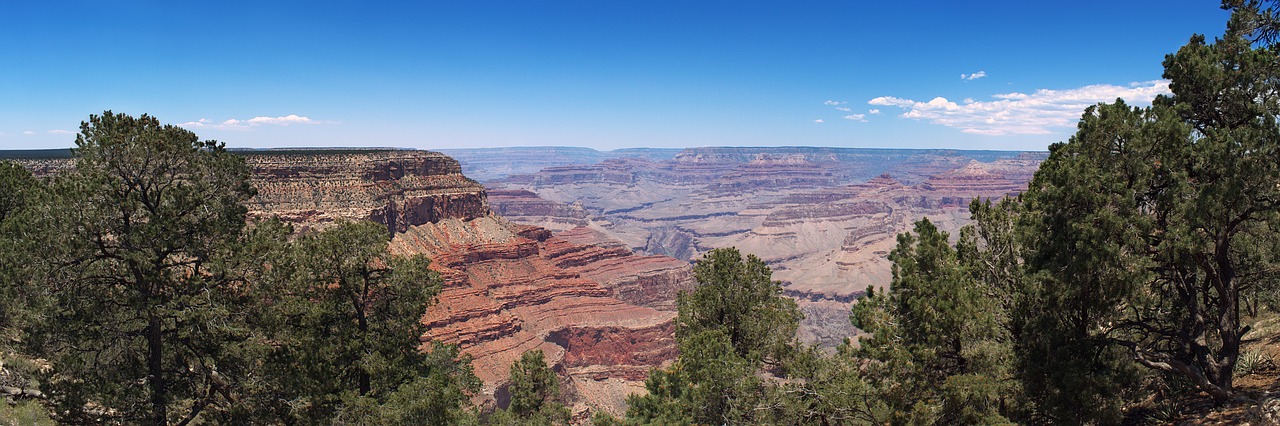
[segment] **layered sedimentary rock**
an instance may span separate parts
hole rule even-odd
[[[854,332],[847,322],[847,306],[869,286],[887,286],[891,276],[886,254],[895,246],[895,234],[909,230],[914,222],[924,216],[952,234],[968,222],[968,202],[975,198],[998,198],[1021,191],[1045,154],[989,151],[883,150],[785,147],[781,148],[701,148],[685,150],[669,161],[611,160],[591,165],[563,166],[489,183],[489,187],[532,192],[541,198],[586,211],[585,228],[625,243],[630,249],[692,261],[711,248],[735,246],[768,262],[784,285],[785,293],[800,300],[807,317],[801,333],[806,340],[834,344]],[[512,204],[505,213],[522,218],[521,206]]]
[[[565,372],[580,403],[619,413],[626,394],[641,391],[648,370],[674,358],[674,344],[670,333],[674,313],[669,308],[675,292],[692,284],[688,264],[672,259],[634,256],[629,250],[600,236],[587,237],[569,233],[574,242],[554,235],[546,229],[512,223],[496,215],[468,219],[448,218],[410,228],[392,239],[392,250],[398,253],[423,253],[434,259],[433,266],[446,281],[438,304],[428,310],[422,319],[430,328],[424,338],[457,344],[471,357],[478,376],[486,383],[484,393],[491,398],[503,392],[509,366],[527,350],[542,349],[550,363]]]
[[[528,349],[542,349],[555,368],[567,377],[577,412],[586,413],[588,405],[620,414],[626,394],[643,391],[643,381],[649,370],[675,358],[673,301],[676,292],[693,285],[689,263],[662,256],[636,256],[624,245],[592,230],[573,227],[585,224],[586,213],[580,208],[542,200],[531,193],[500,191],[494,195],[500,212],[515,206],[526,216],[569,220],[560,237],[547,228],[512,223],[491,212],[484,187],[462,175],[459,163],[440,153],[405,150],[272,150],[241,152],[252,171],[251,180],[259,193],[247,203],[252,218],[279,217],[297,224],[299,229],[322,227],[338,219],[371,220],[385,224],[392,236],[391,249],[396,254],[426,254],[446,282],[437,302],[421,318],[429,330],[423,339],[457,344],[472,358],[476,373],[485,382],[484,397],[491,402],[508,380],[509,365]],[[74,164],[68,158],[21,158],[22,162],[43,176],[56,173]]]
[[[307,226],[321,225],[340,218],[370,220],[386,224],[392,232],[403,232],[414,226],[451,218],[470,219],[485,216],[489,211],[483,187],[476,182],[462,175],[458,162],[443,154],[428,151],[400,150],[360,151],[352,152],[334,151],[275,150],[245,154],[245,158],[252,171],[252,182],[259,192],[248,204],[251,217],[275,216]]]
[[[447,149],[442,152],[458,160],[462,165],[464,174],[481,182],[505,178],[512,175],[535,173],[549,167],[592,164],[614,158],[637,158],[655,161],[664,161],[670,159],[681,151],[677,149],[651,148],[636,148],[607,151],[598,151],[590,148],[572,147],[508,147],[503,148]]]

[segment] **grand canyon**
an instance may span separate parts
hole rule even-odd
[[[674,360],[674,295],[695,285],[690,264],[708,249],[732,246],[763,258],[805,315],[799,338],[829,348],[857,334],[847,319],[850,306],[868,286],[887,286],[890,277],[887,256],[897,235],[923,216],[952,232],[968,222],[968,200],[1001,198],[1021,191],[1045,154],[1033,152],[850,149],[783,147],[779,148],[707,148],[605,152],[551,148],[448,151],[466,163],[437,152],[409,150],[240,150],[250,167],[257,194],[248,204],[250,218],[280,217],[301,229],[324,227],[339,219],[371,220],[386,225],[394,253],[427,255],[446,283],[443,292],[422,318],[430,331],[422,338],[460,345],[485,383],[480,400],[498,404],[504,399],[508,365],[529,349],[541,349],[560,375],[579,419],[596,409],[621,414],[628,394],[641,392],[649,370]],[[40,176],[65,168],[69,159],[19,159]],[[483,185],[469,176],[487,176]]]

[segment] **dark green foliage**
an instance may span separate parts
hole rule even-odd
[[[678,296],[677,339],[680,356],[671,368],[654,371],[646,382],[649,395],[628,397],[627,423],[640,424],[741,424],[766,415],[770,410],[765,404],[766,383],[756,375],[766,363],[783,364],[795,351],[794,335],[801,317],[794,301],[782,296],[779,282],[771,280],[771,270],[759,259],[751,254],[745,258],[734,247],[709,251],[693,268],[699,285],[691,292]]]
[[[38,202],[38,197],[43,195],[44,185],[21,166],[7,161],[0,161],[0,351],[9,350],[10,342],[19,338],[19,331],[26,317],[36,308],[38,293],[34,294],[32,286],[23,285],[29,276],[39,237],[34,226],[36,217],[32,217],[32,204]]]
[[[967,264],[948,243],[948,237],[925,218],[916,223],[914,234],[903,234],[898,237],[898,246],[889,256],[893,263],[893,281],[888,292],[870,290],[854,307],[851,318],[855,326],[871,334],[860,339],[860,346],[852,351],[858,358],[867,360],[865,378],[888,407],[885,420],[900,424],[992,424],[1008,422],[1007,410],[1018,395],[1012,379],[1012,343],[1005,324],[1007,318],[996,294],[1000,289],[981,280],[973,265]],[[975,258],[984,254],[973,241],[971,229],[961,244]]]
[[[828,425],[851,424],[870,424],[887,417],[887,408],[873,387],[865,381],[860,367],[866,363],[854,357],[847,346],[833,356],[816,347],[800,347],[787,361],[788,380],[770,384],[765,389],[763,400],[757,407],[755,419],[758,424],[819,424]]]
[[[527,417],[541,411],[547,406],[554,410],[559,398],[559,381],[555,374],[546,364],[541,350],[531,350],[522,355],[521,359],[512,365],[510,376],[511,383],[509,389],[511,396],[510,409],[513,414],[522,417]]]
[[[45,239],[40,251],[48,269],[43,282],[55,304],[29,331],[32,348],[52,361],[59,376],[76,379],[52,381],[48,386],[71,420],[80,414],[85,399],[118,411],[129,422],[160,424],[192,418],[220,396],[221,378],[236,366],[225,349],[246,337],[234,318],[241,291],[234,278],[211,270],[222,244],[237,237],[245,220],[243,202],[253,194],[243,161],[225,152],[219,143],[198,140],[194,134],[144,115],[138,118],[107,112],[81,124],[75,169],[54,180],[49,201],[38,207]]]
[[[645,384],[649,394],[642,397],[634,396],[628,398],[627,420],[634,423],[647,424],[738,424],[751,422],[763,392],[762,383],[754,374],[758,366],[737,354],[728,335],[721,329],[709,329],[679,338],[680,357],[670,369],[653,371]]]
[[[1275,288],[1278,234],[1273,225],[1280,216],[1280,129],[1275,118],[1280,109],[1276,94],[1280,51],[1273,47],[1257,48],[1232,28],[1224,37],[1209,45],[1201,35],[1165,60],[1165,77],[1171,80],[1172,97],[1160,97],[1151,108],[1130,108],[1121,103],[1089,108],[1071,142],[1055,146],[1027,192],[1028,267],[1035,272],[1030,301],[1045,307],[1029,306],[1029,326],[1041,331],[1035,335],[1068,340],[1039,342],[1031,354],[1054,366],[1058,360],[1089,363],[1072,367],[1114,372],[1116,349],[1126,348],[1125,355],[1154,370],[1180,376],[1221,402],[1234,397],[1233,372],[1244,332],[1241,315],[1249,296]],[[1077,376],[1055,378],[1052,371],[1042,375],[1050,393],[1059,385],[1100,390],[1122,381],[1099,374],[1098,385],[1082,384]]]
[[[334,417],[349,418],[362,407],[390,410],[385,404],[400,404],[395,410],[411,417],[459,414],[479,385],[465,358],[459,360],[456,348],[435,344],[426,356],[419,351],[419,338],[425,330],[418,320],[440,289],[441,279],[427,268],[429,261],[422,256],[406,257],[389,255],[386,227],[370,222],[340,222],[330,229],[301,236],[273,266],[271,275],[263,280],[260,295],[269,303],[263,329],[275,331],[271,336],[277,347],[271,351],[269,364],[263,368],[268,380],[263,391],[283,403],[262,402],[288,413],[281,413],[304,423],[323,423]],[[431,394],[441,400],[416,399],[423,394]]]
[[[181,128],[163,125],[149,115],[138,118],[107,112],[81,125],[74,169],[42,184],[19,167],[0,162],[0,289],[4,343],[20,342],[24,354],[48,359],[54,370],[38,378],[57,420],[63,423],[115,422],[133,424],[455,424],[476,423],[470,400],[480,385],[458,348],[434,343],[422,353],[420,316],[442,285],[425,258],[389,255],[386,228],[372,223],[340,223],[328,230],[292,239],[293,229],[274,219],[245,228],[245,203],[253,194],[243,160]]]
[[[497,425],[561,425],[568,424],[571,412],[560,401],[560,393],[559,380],[556,373],[546,364],[542,350],[532,350],[524,353],[521,358],[512,364],[510,372],[510,382],[508,389],[510,396],[509,407],[505,410],[498,410],[488,419],[487,423]]]
[[[1111,343],[1103,326],[1120,320],[1125,312],[1115,309],[1139,294],[1140,286],[1151,279],[1152,260],[1145,255],[1145,235],[1151,234],[1153,219],[1140,214],[1137,203],[1143,183],[1154,177],[1150,172],[1157,161],[1149,135],[1170,138],[1169,144],[1178,144],[1178,130],[1148,119],[1147,112],[1118,103],[1088,108],[1072,142],[1051,147],[1050,158],[1041,166],[1024,197],[1026,212],[1022,215],[1029,274],[1023,290],[1020,309],[1023,332],[1024,375],[1028,391],[1047,414],[1062,421],[1096,419],[1116,421],[1123,403],[1122,392],[1136,384],[1125,354]]]
[[[710,250],[695,266],[694,271],[698,286],[694,291],[680,294],[677,299],[678,317],[677,338],[684,338],[712,329],[721,330],[728,338],[732,349],[738,356],[754,361],[771,358],[780,360],[792,346],[801,316],[793,300],[781,296],[781,284],[771,279],[771,270],[758,258],[750,254],[744,259],[736,248]]]
[[[1248,37],[1253,41],[1258,43],[1273,44],[1280,39],[1280,9],[1280,3],[1276,0],[1222,0],[1222,8],[1233,11],[1231,19],[1228,23],[1228,27],[1233,31]]]

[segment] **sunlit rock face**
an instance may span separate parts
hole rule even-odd
[[[1046,153],[973,151],[812,148],[804,147],[748,148],[719,147],[687,149],[664,161],[645,159],[611,159],[592,164],[559,166],[485,183],[493,191],[521,195],[503,201],[503,214],[515,221],[551,227],[560,233],[583,227],[612,238],[639,252],[693,261],[712,248],[733,246],[762,258],[774,269],[774,278],[783,281],[785,293],[797,299],[807,316],[800,332],[804,340],[832,346],[857,332],[847,323],[849,305],[869,286],[887,286],[891,277],[887,255],[896,243],[896,234],[910,230],[914,222],[925,216],[954,237],[969,220],[968,205],[971,199],[997,199],[1022,191]],[[560,204],[559,210],[545,202]]]
[[[392,251],[407,254],[422,253],[434,259],[433,266],[445,279],[445,286],[437,304],[428,309],[422,320],[430,328],[424,339],[459,344],[464,353],[472,356],[477,375],[485,382],[485,394],[491,398],[505,386],[509,366],[527,350],[542,349],[550,363],[565,374],[574,387],[570,391],[580,408],[592,406],[620,414],[626,394],[641,392],[649,370],[674,359],[673,308],[675,293],[693,286],[690,264],[662,256],[637,256],[620,243],[583,229],[556,236],[544,228],[516,224],[494,215],[467,220],[452,218],[412,227],[392,238]]]
[[[426,308],[422,320],[428,329],[422,340],[457,344],[469,356],[485,387],[477,402],[491,403],[507,384],[510,365],[529,349],[543,349],[550,364],[567,379],[566,393],[578,416],[586,415],[589,406],[621,415],[627,394],[644,392],[643,382],[651,369],[674,360],[674,302],[676,293],[694,285],[690,263],[661,255],[637,255],[625,244],[584,226],[587,213],[581,208],[543,200],[530,192],[498,191],[498,211],[518,211],[526,217],[546,218],[559,233],[537,226],[515,224],[494,213],[483,185],[462,175],[459,162],[441,153],[407,150],[316,150],[239,151],[252,171],[251,180],[258,192],[247,204],[251,221],[275,216],[293,224],[298,231],[326,227],[338,220],[370,220],[387,225],[393,254],[425,254],[446,282],[436,304]],[[69,158],[41,158],[20,160],[40,177],[56,174],[74,165]]]
[[[362,152],[337,152],[293,150],[274,150],[269,152],[245,154],[245,159],[252,171],[252,183],[259,192],[248,204],[251,218],[276,216],[304,227],[321,226],[340,218],[369,220],[386,224],[392,232],[404,232],[410,227],[449,218],[472,219],[488,215],[489,209],[483,186],[462,175],[459,163],[446,155],[429,151],[393,150]]]
[[[473,360],[476,373],[485,383],[483,399],[491,401],[506,384],[510,364],[527,350],[542,349],[551,363],[575,386],[569,390],[579,411],[590,405],[620,414],[626,394],[641,391],[649,370],[675,358],[672,325],[675,293],[693,285],[689,263],[663,256],[637,256],[624,244],[584,228],[586,215],[582,209],[542,200],[532,193],[497,191],[494,205],[481,185],[462,175],[459,163],[444,154],[422,151],[381,151],[364,153],[284,152],[246,156],[258,194],[249,204],[251,217],[278,216],[304,227],[322,227],[339,218],[366,219],[385,224],[391,233],[393,253],[427,255],[446,282],[443,292],[422,318],[429,329],[422,339],[458,344]],[[494,212],[521,211],[528,217],[536,215],[563,232],[559,236],[544,227],[514,224]]]

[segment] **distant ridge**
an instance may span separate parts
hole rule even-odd
[[[0,160],[9,159],[53,159],[70,158],[73,156],[72,149],[68,148],[60,149],[46,149],[24,150],[0,150]]]

